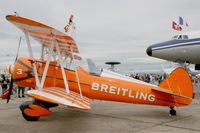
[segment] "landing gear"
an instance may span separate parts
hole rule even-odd
[[[32,101],[28,101],[24,103],[23,102],[20,106],[20,110],[22,111],[22,116],[23,116],[25,120],[30,121],[36,121],[41,117],[39,116],[34,116],[29,113],[25,113],[27,112],[31,112],[28,110],[32,108],[28,107],[31,105],[34,105],[34,102]]]
[[[23,103],[20,105],[20,109],[22,112],[22,116],[23,116],[25,120],[30,121],[37,121],[40,117],[41,116],[47,116],[53,113],[49,110],[49,108],[57,106],[58,105],[42,101],[36,100],[32,101],[30,101]]]
[[[170,107],[170,109],[169,113],[171,116],[175,116],[176,114],[176,109],[175,111],[174,107]]]
[[[30,121],[36,121],[41,117],[39,116],[35,117],[28,115],[23,112],[22,111],[22,116],[23,116],[25,120]]]

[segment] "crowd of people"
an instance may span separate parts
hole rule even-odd
[[[159,84],[167,77],[166,74],[140,74],[136,73],[138,74],[130,74],[129,76],[136,79],[147,82],[147,83],[158,84]]]

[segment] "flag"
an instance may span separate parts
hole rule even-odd
[[[185,24],[187,28],[189,26],[190,25],[186,22]]]
[[[1,97],[3,100],[7,98],[9,94],[9,89],[7,89],[7,91],[6,89],[4,93],[3,91],[3,95],[2,93]]]
[[[71,15],[69,21],[68,25],[69,23],[69,25],[73,23],[73,15]]]
[[[172,21],[172,29],[179,31],[182,31],[182,27],[178,25],[175,21]]]
[[[184,21],[183,23],[183,19],[180,15],[179,18],[179,25],[183,25]]]
[[[73,27],[74,30],[75,28],[73,20],[73,17],[75,16],[71,15],[69,19],[69,20],[68,24],[64,27],[66,33],[67,32],[68,32],[71,26],[72,27]]]
[[[177,26],[176,22],[172,21],[172,28],[175,30],[177,30]]]
[[[178,26],[177,30],[180,31],[182,31],[182,27],[178,25]]]
[[[66,33],[67,31],[68,33],[69,27],[69,25],[66,25],[64,28]]]

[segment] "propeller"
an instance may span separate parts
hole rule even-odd
[[[13,87],[13,79],[12,72],[12,68],[11,67],[13,66],[10,66],[9,71],[11,75],[11,80],[8,92],[7,100],[7,104],[9,102],[12,91]],[[14,63],[14,65],[16,61],[17,61],[20,47],[22,38],[20,35],[18,47],[15,60]]]

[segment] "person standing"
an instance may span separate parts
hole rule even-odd
[[[159,85],[161,83],[162,79],[161,75],[157,75],[157,80]]]
[[[25,97],[24,92],[25,88],[21,86],[18,86],[18,98]],[[20,95],[21,92],[21,97]]]
[[[2,79],[4,80],[1,81],[2,87],[2,93],[3,95],[6,90],[7,90],[9,81],[7,77],[3,76]]]

